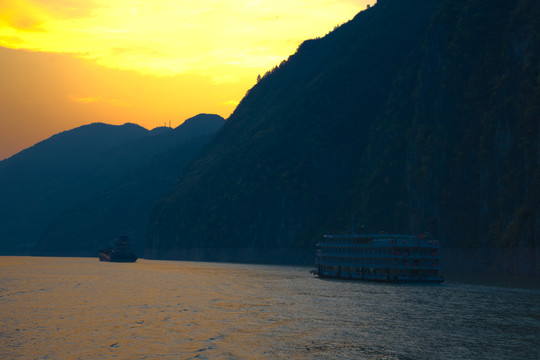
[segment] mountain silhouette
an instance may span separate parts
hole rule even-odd
[[[161,128],[150,131],[133,124],[118,126],[97,123],[84,126],[58,134],[0,162],[0,196],[3,200],[0,204],[0,250],[5,253],[84,254],[95,252],[99,245],[107,245],[120,232],[140,239],[144,230],[139,224],[145,224],[147,213],[152,203],[174,188],[177,178],[185,166],[225,122],[223,118],[216,115],[201,114],[186,121],[175,129]],[[137,226],[131,226],[135,220]]]
[[[265,74],[246,95],[224,127],[184,172],[175,191],[160,201],[151,212],[146,243],[148,257],[239,261],[310,262],[314,245],[324,232],[349,229],[351,218],[358,218],[367,230],[403,233],[432,232],[440,239],[448,255],[445,260],[447,268],[496,271],[525,274],[540,274],[539,197],[538,143],[539,91],[540,4],[533,0],[489,1],[382,0],[324,37],[304,42],[293,56]]]
[[[269,250],[311,248],[318,240],[319,226],[335,221],[337,207],[347,196],[358,177],[362,158],[370,138],[370,131],[391,95],[396,79],[418,60],[418,55],[433,15],[440,5],[437,1],[425,0],[411,2],[381,1],[322,38],[305,41],[289,59],[265,74],[243,99],[222,130],[187,170],[175,192],[160,202],[151,215],[147,247],[149,256],[166,257],[205,253],[199,249],[217,249],[216,259],[223,259],[222,254],[232,249]],[[342,217],[350,217],[351,213],[342,213]],[[232,256],[238,251],[231,250]]]

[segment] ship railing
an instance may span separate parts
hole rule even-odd
[[[423,254],[413,253],[410,253],[406,254],[394,254],[393,257],[397,259],[411,258],[412,259],[440,259],[441,257],[440,255],[436,254]]]
[[[375,254],[367,253],[339,253],[323,251],[318,250],[317,255],[322,256],[335,257],[356,259],[359,258],[392,259],[400,260],[405,259],[428,259],[426,260],[435,259],[439,259],[442,257],[438,254],[433,254],[429,253],[425,254],[411,253],[373,253]]]
[[[327,261],[321,261],[315,265],[337,266],[359,268],[378,268],[383,269],[387,268],[394,269],[420,269],[442,270],[442,265],[426,264],[392,264],[394,263],[386,264],[381,264],[359,263],[349,262]]]
[[[390,264],[403,265],[415,262],[419,265],[429,265],[440,262],[440,257],[405,257],[379,256],[375,257],[371,256],[358,256],[358,257],[338,255],[329,255],[323,254],[318,256],[317,255],[318,262],[326,264],[330,263],[343,264],[378,264],[380,261],[384,264]]]
[[[392,245],[390,241],[386,242],[382,242],[370,243],[318,243],[317,246],[322,247],[331,247],[350,248],[354,247],[355,248],[376,248],[391,247]]]
[[[418,263],[411,262],[407,262],[405,263],[395,263],[394,266],[397,269],[429,269],[438,270],[442,269],[442,268],[439,262],[435,263],[428,262]]]
[[[348,262],[334,261],[321,261],[316,265],[329,266],[337,266],[353,268],[362,269],[360,268],[371,269],[386,269],[409,270],[442,270],[442,267],[439,265],[433,265],[395,264],[373,264]]]
[[[323,256],[341,258],[359,259],[362,258],[383,259],[391,259],[396,257],[394,255],[390,253],[380,254],[358,253],[354,254],[350,253],[343,253],[325,252],[321,252],[320,255]]]
[[[395,244],[399,244],[399,243],[410,246],[417,246],[420,244],[424,246],[432,246],[436,247],[440,246],[440,242],[434,238],[431,234],[427,233],[418,236],[397,234],[327,234],[323,235],[323,238],[329,241],[336,240],[336,243],[323,242],[320,244],[336,244],[340,243],[345,244],[355,244],[355,242],[366,245],[369,244],[374,244],[381,241],[389,241]]]
[[[398,248],[414,248],[433,249],[437,249],[441,247],[440,243],[436,242],[414,241],[395,241],[389,240],[379,240],[375,242],[367,243],[354,243],[348,242],[334,243],[320,242],[315,245],[321,248],[331,247],[348,248],[383,248],[387,247]]]
[[[416,239],[419,237],[414,235],[392,234],[385,234],[387,233],[379,234],[381,233],[375,234],[352,234],[326,234],[322,236],[325,238],[340,238],[338,239],[346,238],[369,239],[377,239],[396,238],[403,239],[401,238],[408,239]]]

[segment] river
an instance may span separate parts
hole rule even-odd
[[[104,263],[92,258],[0,257],[0,359],[379,359],[383,360],[434,359],[540,359],[540,287],[537,279],[482,277],[469,275],[453,276],[441,285],[400,285],[317,279],[309,275],[309,268],[301,267],[139,260],[133,264]]]

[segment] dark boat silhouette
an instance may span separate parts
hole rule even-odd
[[[99,257],[100,261],[117,262],[136,262],[137,257],[131,248],[130,241],[129,237],[125,236],[121,236],[117,238],[116,237],[114,246],[106,249],[99,250]]]

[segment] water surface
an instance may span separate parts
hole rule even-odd
[[[483,285],[481,279],[469,283],[460,277],[440,285],[400,285],[324,280],[310,277],[309,268],[250,265],[140,260],[135,264],[103,263],[94,258],[60,258],[0,257],[0,359],[386,359],[540,359],[540,288],[513,282],[511,277],[499,283],[492,280]]]

